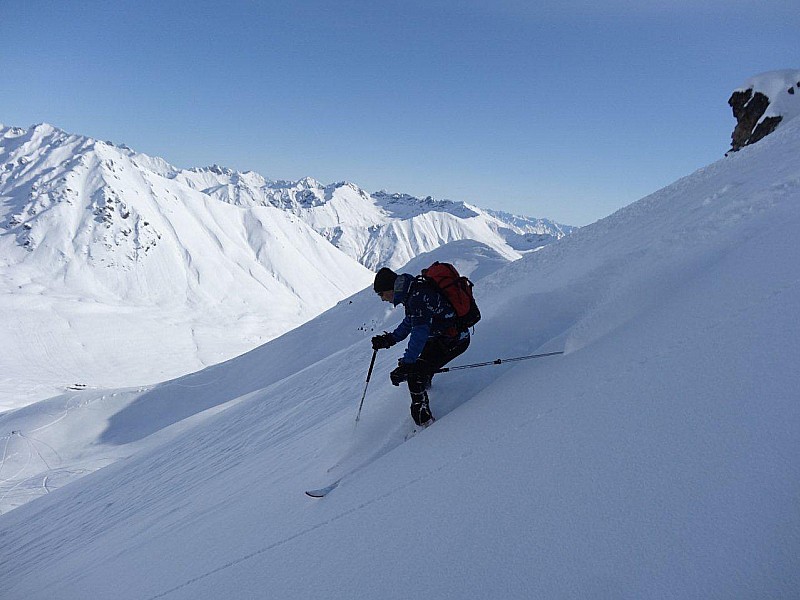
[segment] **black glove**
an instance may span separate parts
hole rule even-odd
[[[371,341],[373,350],[387,349],[391,347],[396,343],[393,337],[390,333],[385,333],[381,335],[374,336]]]
[[[390,380],[394,386],[399,386],[403,382],[407,380],[410,375],[414,372],[414,363],[404,363],[401,358],[399,361],[399,366],[390,373]]]

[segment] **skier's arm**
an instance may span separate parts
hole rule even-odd
[[[410,334],[408,345],[403,357],[402,361],[407,364],[416,362],[430,336],[433,323],[433,312],[431,308],[431,298],[426,294],[421,293],[412,295],[406,304],[406,315],[403,321],[393,333],[399,342]]]
[[[415,363],[422,352],[427,341],[430,336],[430,327],[429,323],[423,323],[412,327],[410,334],[410,338],[402,360],[405,364]]]
[[[390,334],[393,338],[395,342],[399,342],[406,338],[412,330],[412,326],[413,327],[411,318],[409,316],[405,316],[401,322]]]

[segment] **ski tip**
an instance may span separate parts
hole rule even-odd
[[[326,487],[318,489],[305,491],[306,495],[312,498],[322,498],[324,497],[339,485],[339,481],[337,481]]]

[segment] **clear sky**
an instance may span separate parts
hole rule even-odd
[[[731,91],[751,76],[765,71],[800,67],[800,10],[795,0],[607,0],[601,1],[431,0],[133,1],[0,1],[0,123],[25,127],[45,121],[68,131],[128,145],[183,168],[215,164],[258,172],[271,179],[315,178],[324,183],[348,180],[364,188],[452,199],[575,225],[586,225],[723,156],[735,123],[727,103]]]

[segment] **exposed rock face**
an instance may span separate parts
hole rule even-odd
[[[766,72],[750,78],[740,87],[733,92],[728,102],[737,121],[732,137],[731,151],[737,151],[745,146],[759,141],[774,131],[781,124],[800,116],[800,70],[793,69]]]
[[[782,116],[776,116],[768,117],[761,121],[770,103],[769,97],[760,92],[753,93],[752,89],[735,91],[727,102],[732,108],[734,117],[738,120],[732,136],[732,151],[737,151],[745,146],[756,142],[773,132],[782,120]]]

